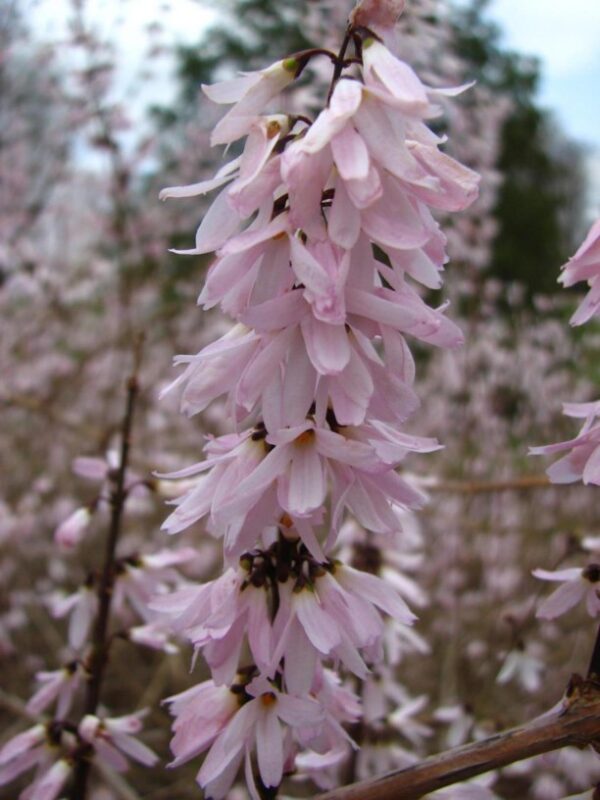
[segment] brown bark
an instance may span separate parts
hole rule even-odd
[[[593,680],[586,680],[574,675],[562,704],[555,709],[520,727],[493,736],[488,739],[435,755],[416,765],[375,779],[355,784],[318,796],[318,800],[416,800],[429,793],[522,760],[569,746],[581,747],[600,742],[600,685]]]

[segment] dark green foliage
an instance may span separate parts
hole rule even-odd
[[[499,28],[485,19],[484,13],[489,0],[474,0],[468,8],[456,12],[454,19],[456,53],[471,67],[470,72],[477,81],[511,100],[513,109],[504,127],[498,165],[503,178],[495,212],[500,225],[493,249],[490,273],[505,282],[518,281],[526,287],[528,299],[538,293],[551,293],[559,289],[556,282],[560,267],[575,250],[583,234],[585,189],[582,149],[564,136],[548,111],[538,105],[537,92],[540,81],[540,66],[536,60],[502,48]]]
[[[315,44],[308,39],[302,25],[303,13],[315,0],[227,0],[223,4],[225,12],[224,21],[209,29],[199,46],[183,47],[178,50],[179,65],[178,72],[181,83],[181,99],[184,103],[195,102],[200,84],[239,70],[257,69],[286,55],[311,47]]]

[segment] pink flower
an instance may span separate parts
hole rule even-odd
[[[205,648],[204,655],[211,668],[215,681],[219,683],[230,683],[235,675],[243,642],[246,635],[255,663],[260,667],[265,667],[271,662],[272,640],[266,580],[266,576],[259,579],[260,570],[259,558],[255,558],[250,570],[242,568],[228,570],[219,578],[206,584],[181,589],[166,597],[156,598],[151,606],[162,616],[166,617],[175,631],[182,633],[198,648]]]
[[[42,685],[27,703],[27,710],[34,715],[39,715],[56,700],[56,707],[55,718],[61,720],[68,714],[82,679],[82,671],[79,662],[75,661],[56,671],[50,672],[38,672],[35,677]]]
[[[584,600],[589,615],[596,618],[600,613],[600,564],[591,564],[584,568],[572,568],[555,571],[549,571],[538,569],[533,572],[534,576],[542,580],[562,582],[561,586],[557,589],[542,603],[537,612],[538,617],[546,619],[553,619],[561,615]]]
[[[107,451],[105,458],[81,456],[74,459],[72,467],[76,475],[90,481],[101,483],[101,499],[106,500],[108,496],[104,494],[111,489],[115,482],[119,467],[120,454],[115,448]],[[128,492],[136,496],[147,496],[148,489],[142,478],[132,470],[127,470],[125,477],[125,487]]]
[[[98,757],[119,772],[123,772],[130,768],[125,755],[146,766],[154,766],[159,759],[157,755],[132,735],[139,733],[142,728],[141,719],[146,715],[148,711],[141,711],[133,714],[117,718],[105,718],[101,719],[93,715],[85,715],[79,726],[79,733],[84,740],[92,745]]]
[[[55,532],[54,537],[57,544],[62,548],[68,550],[73,548],[79,544],[86,532],[92,519],[92,510],[88,507],[82,507],[73,512],[70,516],[59,525]]]
[[[45,756],[43,745],[46,741],[47,729],[45,725],[38,724],[24,732],[13,737],[0,750],[0,785],[3,785],[27,770]]]
[[[72,765],[67,761],[62,759],[57,761],[50,767],[46,770],[38,774],[33,784],[31,784],[27,791],[27,800],[54,800],[58,797],[72,772]]]
[[[407,697],[404,703],[389,716],[390,724],[394,727],[416,748],[422,747],[424,739],[432,735],[433,730],[415,717],[424,709],[428,702],[426,694],[412,699]]]
[[[228,80],[212,85],[203,85],[203,91],[213,102],[221,104],[234,104],[232,109],[222,118],[213,131],[211,138],[211,145],[228,144],[246,135],[266,105],[294,80],[300,65],[295,59],[291,58],[277,62],[262,70],[245,74],[241,77]]]
[[[173,727],[175,734],[171,742],[171,748],[176,758],[169,766],[175,767],[197,756],[210,746],[224,730],[233,716],[237,713],[243,701],[242,689],[244,684],[236,685],[231,688],[215,685],[213,681],[206,681],[164,701],[170,706],[170,713],[176,717]]]
[[[582,325],[600,312],[600,219],[592,227],[586,239],[577,252],[564,267],[559,280],[566,287],[570,287],[581,281],[587,281],[590,290],[587,296],[571,319],[571,325]]]
[[[192,416],[223,395],[234,433],[207,440],[204,460],[167,477],[187,482],[163,528],[173,534],[206,519],[206,531],[223,540],[226,572],[204,585],[186,585],[152,600],[152,610],[191,641],[211,668],[212,680],[171,699],[175,722],[174,752],[176,765],[210,748],[197,778],[206,795],[218,800],[227,795],[243,760],[249,793],[256,800],[254,762],[265,787],[278,787],[284,775],[301,764],[325,786],[354,744],[342,725],[359,719],[359,702],[323,666],[332,663],[365,680],[395,638],[423,651],[419,637],[402,634],[415,619],[399,593],[378,577],[330,560],[344,519],[350,515],[370,533],[397,534],[399,510],[419,507],[427,498],[396,470],[410,452],[434,452],[439,444],[398,428],[419,405],[414,389],[415,366],[405,336],[445,349],[460,346],[464,337],[441,308],[429,308],[413,281],[429,288],[440,288],[447,241],[430,209],[453,211],[467,207],[477,196],[478,176],[439,150],[444,140],[427,128],[427,121],[439,113],[435,91],[424,85],[409,66],[393,56],[375,36],[387,39],[404,2],[364,0],[353,13],[363,65],[337,76],[327,104],[312,123],[306,117],[262,116],[268,103],[303,70],[310,52],[205,90],[213,100],[234,106],[213,131],[213,144],[229,144],[246,135],[241,154],[206,182],[162,191],[161,197],[187,197],[220,190],[197,231],[194,253],[216,252],[198,301],[206,309],[219,306],[235,322],[231,331],[196,354],[177,357],[184,370],[170,388],[180,387],[182,410]],[[415,746],[430,731],[413,718],[425,700],[410,701],[403,696],[397,722]],[[413,581],[397,574],[399,591],[423,601]],[[393,758],[406,764],[415,757],[399,746]],[[254,664],[239,670],[246,643]]]
[[[536,455],[557,453],[566,451],[570,451],[567,455],[555,463],[546,471],[553,483],[571,483],[581,480],[586,484],[600,485],[600,424],[594,422],[600,413],[600,404],[596,402],[583,404],[564,404],[564,413],[569,416],[586,419],[581,431],[574,439],[559,443],[538,447],[530,448],[530,454]]]
[[[139,616],[147,622],[151,621],[150,603],[152,599],[171,590],[175,586],[185,583],[175,566],[192,563],[197,557],[197,552],[194,548],[185,547],[164,550],[151,554],[138,555],[122,560],[113,591],[114,612],[125,616],[127,603],[131,606]]]
[[[158,623],[154,622],[146,625],[138,626],[129,629],[126,634],[127,639],[132,642],[140,645],[172,655],[179,652],[179,648],[169,640],[170,631],[166,630]]]
[[[259,772],[264,785],[268,787],[278,787],[283,777],[286,743],[281,726],[282,722],[291,728],[317,724],[324,715],[318,703],[313,700],[286,695],[265,679],[261,677],[253,680],[246,688],[248,700],[231,719],[225,729],[214,741],[198,774],[198,782],[212,800],[221,800],[226,796],[244,756],[246,757],[246,778],[254,797],[258,796],[255,788],[250,766],[250,753],[256,751]]]
[[[69,644],[73,649],[78,650],[85,644],[89,630],[97,610],[98,599],[92,584],[86,584],[74,593],[68,596],[62,596],[58,595],[50,598],[49,602],[52,615],[56,618],[70,617],[69,624]]]
[[[54,724],[47,726],[39,724],[7,741],[0,751],[0,786],[5,785],[33,767],[37,767],[33,782],[19,797],[34,800],[56,800],[71,773],[71,765],[63,758],[57,758],[60,752],[60,746],[64,744],[71,747],[75,745],[75,739]]]
[[[542,681],[542,676],[545,666],[543,662],[533,653],[523,647],[518,647],[510,652],[506,657],[503,665],[496,679],[499,684],[506,684],[513,680],[522,686],[522,688],[531,693],[535,692],[540,688]]]
[[[277,643],[273,658],[273,669],[285,654],[284,674],[288,690],[298,694],[312,686],[318,659],[330,656],[342,661],[348,669],[363,679],[369,671],[359,651],[368,648],[376,654],[383,635],[383,623],[377,608],[405,625],[411,625],[416,619],[396,592],[375,576],[336,563],[329,570],[321,569],[310,582],[297,582],[295,588],[286,583],[279,588],[280,608],[274,623],[274,639]]]

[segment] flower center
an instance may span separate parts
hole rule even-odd
[[[276,695],[270,692],[262,695],[260,699],[263,706],[268,707],[266,708],[273,706],[277,701]]]

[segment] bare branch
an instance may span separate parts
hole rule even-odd
[[[525,759],[569,746],[583,747],[600,741],[600,684],[574,676],[563,702],[555,708],[527,724],[476,743],[457,748],[429,758],[417,765],[382,777],[349,786],[318,796],[318,800],[415,800],[444,787],[465,781],[476,776]]]
[[[507,491],[517,491],[539,489],[554,489],[559,488],[556,484],[552,484],[546,475],[534,475],[532,476],[525,476],[499,481],[444,481],[427,487],[427,491],[441,493],[476,494],[483,494]]]

